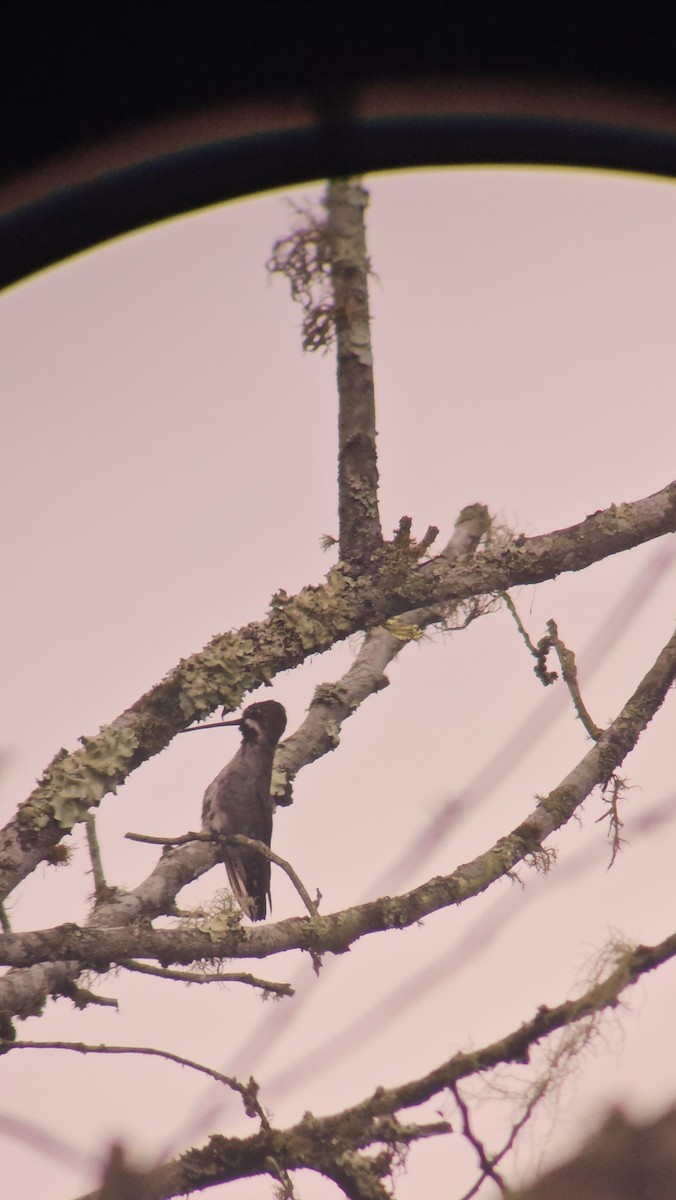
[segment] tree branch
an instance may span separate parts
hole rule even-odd
[[[465,1195],[461,1200],[469,1200],[476,1192],[486,1178],[492,1178],[503,1194],[505,1190],[505,1183],[500,1173],[496,1171],[494,1158],[488,1153],[485,1147],[472,1128],[468,1107],[460,1092],[457,1082],[453,1082],[450,1089],[461,1115],[463,1136],[474,1149],[478,1160],[481,1173],[479,1180]]]
[[[552,619],[547,622],[549,640],[557,655],[561,667],[563,679],[570,693],[576,713],[586,731],[593,740],[597,741],[601,735],[601,730],[592,719],[583,701],[580,690],[577,672],[577,666],[574,652],[570,650],[560,638],[556,622]]]
[[[527,1063],[530,1049],[552,1032],[615,1007],[622,992],[642,975],[676,955],[676,933],[655,946],[640,946],[622,953],[608,976],[592,985],[583,995],[552,1008],[541,1006],[533,1018],[498,1041],[467,1053],[459,1052],[426,1075],[390,1088],[380,1087],[362,1101],[338,1113],[318,1118],[307,1112],[298,1124],[286,1130],[266,1128],[247,1138],[211,1137],[206,1147],[189,1151],[157,1171],[157,1200],[170,1200],[175,1196],[233,1180],[270,1172],[270,1159],[288,1171],[309,1168],[337,1181],[343,1167],[358,1167],[360,1150],[379,1143],[393,1149],[427,1136],[439,1135],[451,1131],[446,1121],[430,1126],[400,1125],[396,1115],[402,1110],[420,1105],[469,1076],[481,1074],[502,1063]],[[84,1200],[101,1200],[100,1193],[90,1193]],[[367,1196],[369,1192],[347,1191],[346,1195]]]
[[[365,699],[388,685],[385,669],[412,639],[400,633],[405,627],[421,631],[431,624],[449,617],[451,605],[442,609],[426,607],[408,611],[389,624],[389,628],[380,626],[367,634],[357,656],[346,673],[338,680],[322,684],[316,689],[306,719],[293,734],[282,743],[275,754],[272,788],[277,804],[291,804],[293,782],[300,769],[338,747],[343,722],[353,715]],[[457,519],[453,534],[439,556],[449,562],[474,552],[491,525],[488,509],[479,503],[464,507]]]
[[[252,1080],[246,1085],[234,1078],[172,1052],[145,1046],[130,1046],[103,1044],[93,1045],[79,1042],[61,1041],[18,1041],[3,1043],[0,1049],[0,1055],[16,1050],[40,1049],[45,1050],[65,1050],[85,1054],[116,1055],[131,1055],[157,1057],[206,1075],[237,1093],[242,1098],[247,1116],[259,1116],[266,1125],[267,1120],[256,1099],[257,1089]]]
[[[193,984],[228,983],[241,983],[261,990],[266,993],[287,997],[294,996],[295,990],[291,984],[266,980],[244,972],[201,972],[174,970],[155,967],[149,964],[128,960],[118,965],[129,972],[143,974],[162,979]]]
[[[493,847],[449,875],[437,877],[401,896],[381,898],[337,913],[309,918],[293,918],[258,929],[231,928],[219,936],[194,930],[157,930],[150,927],[84,929],[71,924],[48,930],[0,935],[0,962],[20,967],[46,963],[49,959],[70,959],[88,969],[103,971],[128,958],[155,958],[164,966],[176,963],[191,963],[201,958],[244,957],[262,958],[294,948],[320,954],[326,952],[340,953],[367,934],[411,925],[438,909],[462,902],[486,890],[497,879],[510,874],[519,863],[532,860],[537,866],[546,856],[541,843],[569,819],[595,786],[602,785],[622,762],[661,705],[676,676],[676,631],[622,710],[580,762],[548,796],[540,798],[534,811],[507,836],[500,839]],[[0,1012],[17,1012],[12,1006],[12,975],[0,980]]]
[[[110,891],[106,882],[99,845],[94,814],[90,813],[85,818],[86,837],[92,866],[92,871],[94,882],[94,894],[97,900],[103,899]]]
[[[166,747],[175,734],[220,705],[233,712],[246,692],[363,628],[371,628],[412,609],[452,603],[472,596],[496,593],[578,569],[676,529],[676,481],[653,496],[594,514],[576,526],[528,539],[524,537],[451,565],[441,558],[411,567],[397,550],[387,545],[371,571],[351,580],[335,567],[321,588],[306,587],[295,598],[277,593],[267,619],[214,638],[203,651],[186,660],[94,738],[82,738],[83,748],[71,754],[61,750],[47,769],[38,786],[0,834],[0,902],[41,861],[68,830],[139,765]]]
[[[221,845],[239,845],[253,849],[283,870],[294,886],[309,913],[313,916],[318,915],[317,903],[313,902],[302,882],[290,863],[279,856],[264,842],[241,835],[220,835],[216,840],[212,834],[190,832],[173,838],[164,838],[156,836],[131,833],[125,835],[127,839],[138,842],[168,846],[185,844],[192,841],[216,841]]]
[[[337,379],[339,403],[339,443],[338,462],[340,558],[353,569],[369,566],[372,556],[382,543],[377,494],[378,485],[375,404],[368,290],[369,263],[367,254],[364,217],[369,195],[357,179],[330,180],[324,199],[327,215],[325,234],[329,260],[337,345]]]

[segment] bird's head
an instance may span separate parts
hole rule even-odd
[[[229,720],[194,726],[183,732],[188,732],[219,727],[236,726],[240,728],[245,742],[252,744],[263,741],[274,747],[284,732],[287,722],[286,712],[282,704],[275,701],[260,701],[248,706],[239,717]]]
[[[286,728],[287,720],[285,709],[281,704],[275,701],[261,701],[248,706],[243,712],[238,721],[244,740],[248,742],[256,742],[263,740],[275,746]]]

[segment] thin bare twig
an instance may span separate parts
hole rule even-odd
[[[561,666],[563,679],[570,693],[578,717],[589,735],[594,741],[598,741],[603,732],[593,721],[581,697],[577,674],[577,667],[574,652],[569,650],[559,636],[556,622],[551,618],[547,623],[550,642],[556,653]]]
[[[94,883],[94,893],[97,900],[106,898],[110,892],[104,874],[100,849],[96,829],[96,819],[94,813],[88,813],[85,819],[85,827],[87,843],[91,860]]]
[[[97,1006],[118,1008],[118,1002],[116,998],[102,996],[79,986],[71,979],[63,982],[59,987],[54,989],[54,995],[59,995],[71,1000],[77,1009],[82,1010],[90,1005]]]
[[[119,1055],[132,1055],[157,1057],[206,1075],[237,1093],[242,1098],[247,1116],[257,1115],[267,1128],[267,1119],[257,1100],[257,1086],[252,1079],[245,1085],[238,1080],[180,1055],[153,1047],[103,1044],[95,1045],[80,1042],[60,1041],[16,1041],[3,1043],[1,1053],[8,1053],[15,1050],[37,1049],[48,1050],[64,1050],[84,1054]]]
[[[492,1168],[492,1172],[483,1172],[472,1187],[462,1196],[460,1200],[469,1200],[479,1191],[488,1175],[493,1178],[503,1192],[508,1191],[500,1174],[495,1172],[495,1168],[513,1147],[519,1134],[530,1119],[537,1105],[547,1092],[549,1085],[549,1080],[544,1080],[537,1086],[526,1105],[521,1117],[514,1124],[507,1139],[499,1151],[486,1156]],[[460,1104],[457,1085],[453,1085],[452,1090],[457,1102]],[[463,1118],[463,1133],[464,1131],[464,1116]]]
[[[285,872],[295,888],[311,916],[319,916],[319,911],[317,905],[311,898],[299,877],[293,868],[289,863],[274,852],[263,842],[240,835],[231,835],[226,838],[221,837],[219,840],[241,845],[256,850]]]
[[[290,984],[261,979],[249,973],[241,972],[216,972],[212,973],[175,970],[157,967],[132,960],[127,960],[118,964],[127,971],[153,976],[164,979],[195,984],[224,983],[242,983],[276,995],[288,997],[295,995],[295,990]]]
[[[538,654],[537,648],[532,641],[521,619],[517,609],[511,597],[508,592],[502,592],[501,597],[513,618],[517,626],[519,632],[531,654],[537,658]]]
[[[168,847],[173,846],[180,846],[188,843],[197,841],[206,842],[213,842],[214,840],[211,834],[200,831],[189,831],[187,834],[171,837],[167,837],[127,832],[125,838],[132,841],[146,844],[161,845]]]
[[[507,591],[501,593],[501,597],[514,620],[520,635],[524,641],[529,651],[536,661],[534,672],[537,678],[546,686],[553,684],[558,677],[557,672],[548,670],[547,665],[547,655],[551,646],[549,638],[542,638],[536,646],[532,641],[521,619],[514,603]]]
[[[505,1182],[500,1173],[495,1170],[495,1159],[489,1154],[481,1141],[472,1129],[468,1107],[461,1094],[457,1083],[453,1082],[450,1089],[461,1115],[463,1135],[476,1152],[481,1172],[480,1180],[463,1196],[461,1200],[469,1200],[479,1189],[486,1178],[490,1178],[496,1183],[503,1195],[506,1190]]]
[[[258,852],[285,872],[291,881],[311,916],[319,915],[317,904],[312,900],[299,877],[291,865],[275,853],[263,842],[240,835],[219,835],[216,839],[209,834],[202,832],[198,833],[192,832],[172,838],[165,838],[128,832],[125,837],[130,840],[146,843],[170,846],[182,845],[190,841],[208,841],[228,845],[240,845]]]

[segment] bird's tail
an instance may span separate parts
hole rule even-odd
[[[268,861],[255,851],[229,847],[223,847],[223,859],[231,889],[243,913],[253,921],[265,920],[270,899],[270,866]]]

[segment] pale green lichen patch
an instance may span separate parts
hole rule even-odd
[[[290,783],[288,772],[277,767],[273,767],[270,789],[270,795],[273,797],[285,797]]]
[[[54,818],[63,829],[71,829],[76,822],[83,819],[90,808],[97,805],[107,792],[115,792],[117,784],[127,775],[129,764],[138,747],[138,739],[131,729],[110,726],[103,729],[96,738],[81,737],[82,749],[70,755],[60,752],[48,767],[42,780],[40,798],[29,801],[20,809],[19,819],[23,827],[37,831]]]
[[[342,707],[346,706],[347,700],[347,689],[334,682],[320,684],[316,688],[311,701],[311,707],[320,706],[332,707],[336,705]]]
[[[340,742],[340,735],[341,727],[340,723],[334,720],[328,720],[324,726],[324,732],[327,740],[332,748],[336,748]]]
[[[403,622],[398,618],[392,618],[384,623],[384,628],[395,638],[403,643],[411,641],[417,641],[423,638],[424,632],[417,624],[407,624]]]
[[[233,908],[226,907],[219,912],[212,912],[209,916],[207,921],[197,925],[198,930],[208,936],[212,942],[219,942],[241,923],[241,913]]]
[[[288,639],[297,639],[304,652],[320,651],[327,648],[340,636],[352,630],[354,623],[354,604],[350,603],[350,589],[355,585],[338,570],[334,569],[328,575],[323,587],[308,587],[293,597],[288,597],[284,591],[277,592],[271,600],[271,613],[285,627]]]
[[[212,711],[221,704],[231,712],[238,707],[244,694],[258,683],[253,669],[254,647],[250,639],[229,635],[211,643],[194,661],[182,663],[179,703],[182,712],[188,721]]]
[[[177,675],[179,683],[178,702],[182,715],[188,720],[200,718],[220,706],[231,712],[237,709],[246,693],[269,681],[279,669],[280,661],[293,666],[310,653],[323,651],[354,628],[356,602],[351,590],[355,585],[334,567],[329,573],[323,586],[306,588],[292,598],[282,589],[272,597],[263,643],[257,625],[248,626],[241,634],[231,632],[218,636],[195,658],[181,662]]]

